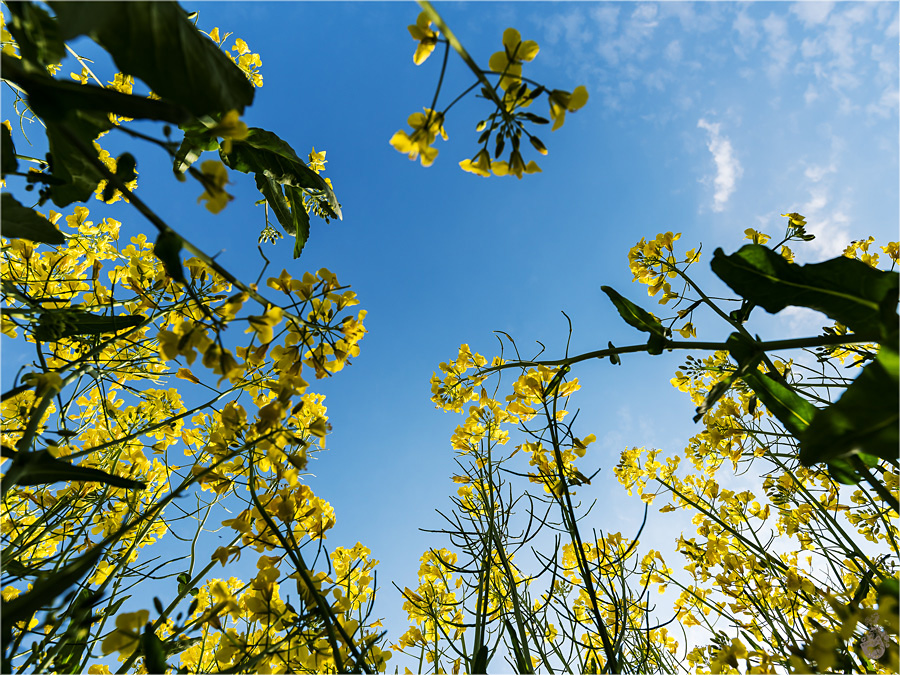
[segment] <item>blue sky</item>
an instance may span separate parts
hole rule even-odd
[[[561,357],[567,335],[563,309],[574,323],[571,353],[642,341],[640,335],[621,321],[599,287],[606,284],[656,312],[643,287],[632,284],[625,255],[638,239],[669,230],[682,233],[683,250],[704,243],[701,280],[721,292],[706,263],[717,246],[733,252],[750,226],[778,236],[784,227],[780,213],[800,211],[818,239],[797,250],[799,263],[837,256],[851,240],[874,235],[879,245],[898,238],[898,12],[896,3],[439,3],[435,6],[475,59],[485,66],[509,25],[542,47],[524,74],[559,89],[587,86],[591,100],[556,132],[538,130],[550,155],[534,155],[544,172],[523,178],[481,178],[462,172],[457,164],[477,152],[475,124],[490,112],[485,102],[470,98],[450,111],[437,162],[427,170],[395,151],[387,142],[412,113],[430,105],[440,66],[439,52],[418,68],[411,61],[416,46],[406,30],[420,11],[414,3],[203,2],[185,8],[200,11],[199,27],[233,32],[261,55],[264,82],[244,120],[278,133],[303,156],[313,147],[327,151],[327,173],[343,206],[343,222],[316,221],[302,258],[292,261],[290,241],[266,249],[269,276],[327,267],[359,294],[369,332],[352,367],[314,388],[326,394],[333,431],[310,479],[315,492],[332,503],[338,518],[328,546],[365,544],[380,561],[378,607],[394,640],[404,629],[400,597],[389,583],[414,586],[419,557],[427,547],[448,545],[439,536],[417,532],[439,524],[434,508],[448,509],[455,466],[449,437],[461,418],[436,411],[429,399],[429,377],[464,341],[486,356],[497,352],[493,330],[508,331],[527,355],[542,341],[548,358]],[[611,470],[625,446],[654,446],[677,452],[694,432],[691,402],[668,384],[684,355],[625,358],[622,368],[595,361],[575,370],[584,387],[573,401],[581,408],[580,431],[599,437],[590,454],[602,474],[581,497],[600,500],[596,527],[632,535],[643,510],[617,486]],[[138,169],[148,178],[158,165],[164,178],[140,182],[141,195],[178,230],[244,279],[255,280],[261,266],[254,251],[263,216],[251,177],[234,175],[235,201],[215,217],[196,204],[198,186],[170,181],[152,148],[139,148]],[[823,321],[797,310],[775,321],[761,316],[757,329],[770,336],[816,334]],[[438,110],[473,81],[466,67],[452,54]],[[651,511],[649,540],[666,552],[673,521]],[[125,222],[128,233],[151,231],[140,218],[118,204],[109,213]],[[725,338],[721,326],[699,323],[699,339]],[[4,356],[3,381],[8,386],[18,365]],[[543,99],[532,108],[546,115]]]

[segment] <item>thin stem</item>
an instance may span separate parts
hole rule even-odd
[[[554,367],[572,364],[596,358],[600,359],[614,355],[645,352],[649,349],[648,343],[623,347],[614,347],[597,350],[574,356],[555,360],[515,361],[485,368],[475,373],[479,377],[510,368],[542,366]],[[849,335],[831,335],[758,342],[754,341],[759,349],[764,352],[846,344],[871,342],[874,338],[870,336],[853,334]],[[667,350],[696,350],[719,351],[728,350],[728,344],[723,342],[706,342],[668,341],[663,348]]]
[[[499,108],[503,109],[503,103],[497,95],[492,86],[478,66],[430,3],[426,0],[418,0],[418,3],[431,21],[438,27],[449,43],[459,55],[470,69],[476,76],[487,92],[489,97]]]

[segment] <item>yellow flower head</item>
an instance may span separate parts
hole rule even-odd
[[[204,184],[207,190],[197,199],[199,204],[203,199],[207,200],[206,208],[213,213],[219,213],[233,197],[224,191],[224,187],[228,182],[228,171],[222,163],[214,160],[207,160],[202,163],[201,171],[205,179]]]
[[[493,173],[498,176],[515,175],[518,179],[522,178],[523,174],[529,174],[542,172],[539,166],[532,160],[526,165],[519,151],[515,150],[511,153],[509,162],[494,162],[492,166]]]
[[[770,240],[770,236],[764,233],[759,232],[751,228],[749,228],[744,231],[746,239],[751,240],[755,244],[763,245]]]
[[[409,25],[408,29],[413,39],[419,42],[413,58],[416,65],[423,63],[431,54],[434,50],[439,36],[439,31],[431,29],[431,22],[428,18],[426,13],[422,11],[419,15],[414,25]]]
[[[478,152],[474,158],[464,160],[460,163],[460,167],[465,171],[470,172],[483,177],[489,177],[491,174],[491,164],[490,155],[485,148]]]
[[[140,610],[136,612],[119,614],[116,618],[115,629],[104,640],[100,649],[105,656],[117,650],[123,657],[130,656],[139,645],[141,631],[149,618],[149,610]]]
[[[502,74],[500,85],[502,89],[506,90],[511,86],[520,82],[523,62],[532,61],[538,53],[539,47],[536,42],[530,40],[522,42],[520,33],[515,28],[507,28],[503,35],[503,41],[504,51],[494,52],[489,61],[489,67],[491,71]]]
[[[316,152],[315,148],[313,147],[309,155],[308,167],[317,173],[325,170],[325,165],[328,161],[325,159],[326,151]]]
[[[554,122],[552,131],[556,130],[564,124],[566,112],[575,112],[586,104],[589,98],[587,90],[584,86],[579,86],[571,93],[560,90],[554,90],[549,94],[550,110],[550,115]]]
[[[413,130],[411,135],[400,129],[390,140],[390,144],[398,151],[408,154],[409,158],[413,161],[421,156],[421,162],[423,166],[431,166],[439,151],[431,146],[439,135],[445,140],[449,139],[443,127],[444,115],[425,107],[425,113],[413,113],[408,119],[408,123]]]
[[[222,119],[212,130],[217,136],[223,137],[222,149],[225,154],[231,153],[232,148],[232,140],[245,140],[248,135],[248,128],[246,124],[240,120],[239,114],[237,110],[229,110]]]

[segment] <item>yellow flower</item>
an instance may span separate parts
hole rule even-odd
[[[207,190],[197,199],[198,204],[204,199],[208,200],[206,208],[214,214],[221,212],[233,197],[224,191],[224,186],[229,182],[227,169],[222,163],[214,160],[207,160],[202,163],[201,171],[206,180],[204,184]]]
[[[408,29],[413,39],[419,42],[413,58],[416,65],[423,63],[431,54],[434,50],[439,36],[439,32],[431,28],[431,22],[428,18],[426,13],[422,11],[419,15],[414,25],[409,25]]]
[[[685,338],[696,337],[696,331],[692,323],[688,322],[680,329],[677,331]]]
[[[522,63],[526,61],[532,61],[536,56],[539,50],[538,44],[531,40],[522,42],[520,33],[515,28],[507,28],[503,35],[503,41],[504,51],[494,52],[489,61],[489,67],[491,71],[502,74],[500,82],[501,88],[505,90],[521,81]]]
[[[238,110],[229,110],[222,119],[212,130],[217,136],[223,137],[222,149],[225,154],[231,153],[232,148],[232,140],[245,140],[248,135],[248,128],[246,124],[240,120]]]
[[[482,149],[473,159],[467,159],[460,162],[460,167],[465,171],[473,173],[480,176],[487,177],[491,176],[491,162],[489,153],[486,149]]]
[[[421,164],[426,167],[432,164],[438,153],[436,148],[431,147],[439,134],[444,140],[449,139],[443,127],[444,115],[424,107],[425,113],[414,113],[408,117],[408,123],[413,130],[412,136],[401,130],[397,131],[390,140],[390,144],[398,151],[408,154],[409,158],[414,161],[421,153]]]
[[[116,629],[105,638],[101,646],[102,654],[107,655],[115,651],[126,657],[131,655],[138,646],[142,629],[149,619],[149,610],[140,610],[136,612],[121,614],[116,617]]]
[[[309,156],[308,166],[318,174],[320,171],[324,171],[327,160],[325,159],[326,151],[316,152],[314,146],[313,146]]]
[[[241,39],[236,39],[235,44],[230,50],[238,52],[237,56],[226,53],[233,62],[240,68],[255,87],[261,87],[263,84],[263,78],[258,70],[261,66],[261,60],[259,54],[251,53],[247,43]]]
[[[521,180],[523,174],[529,174],[542,172],[539,166],[532,160],[526,166],[518,150],[514,150],[511,155],[509,163],[501,161],[493,163],[492,168],[494,174],[498,176],[514,175]]]
[[[789,227],[797,229],[804,227],[806,223],[805,217],[798,213],[792,212],[793,213],[781,214],[781,216],[789,218]]]
[[[754,244],[758,244],[762,245],[769,241],[770,237],[769,235],[759,232],[751,228],[749,228],[744,231],[746,239],[751,240]]]
[[[5,17],[0,14],[0,44],[2,44],[2,53],[21,60],[21,56],[17,52],[17,45],[8,31],[5,27]]]
[[[550,110],[550,115],[554,122],[552,129],[553,132],[564,124],[566,112],[575,112],[586,104],[589,98],[587,90],[584,86],[577,86],[574,91],[570,93],[562,90],[554,90],[549,94]]]

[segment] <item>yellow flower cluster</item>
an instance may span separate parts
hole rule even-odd
[[[422,166],[430,166],[437,156],[439,151],[432,146],[438,136],[447,141],[448,137],[443,125],[444,119],[443,114],[424,107],[425,113],[414,113],[409,116],[408,123],[412,130],[411,134],[399,129],[390,140],[390,144],[399,152],[407,154],[410,160],[420,159]]]
[[[666,232],[658,235],[648,243],[643,237],[629,252],[628,258],[634,281],[648,285],[648,294],[652,297],[663,291],[659,304],[665,304],[670,300],[679,297],[678,293],[673,292],[668,279],[676,278],[679,272],[684,270],[699,259],[700,253],[693,249],[689,250],[681,260],[677,259],[674,253],[674,242],[681,238],[681,233]]]

